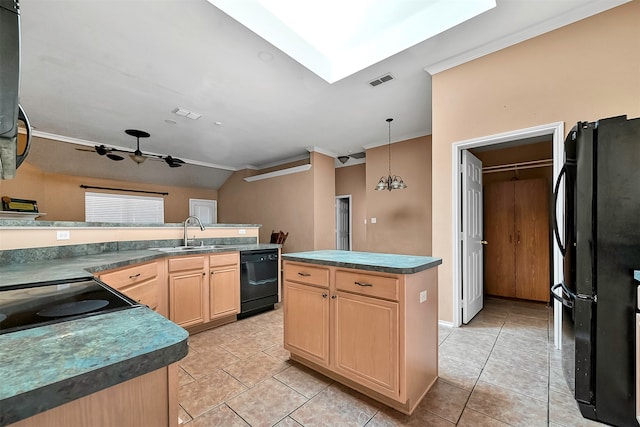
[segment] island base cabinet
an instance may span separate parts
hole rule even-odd
[[[394,274],[285,261],[284,314],[284,346],[291,354],[292,359],[395,409],[410,415],[438,378],[438,315],[437,268],[431,268],[411,274]]]
[[[336,358],[335,363],[335,369],[337,373],[361,383],[371,389],[394,398],[399,398],[400,392],[398,377],[399,372],[398,303],[345,293],[338,293],[335,302],[335,324],[334,329]]]
[[[329,362],[329,306],[328,289],[294,283],[285,281],[284,304],[285,316],[287,324],[284,332],[287,349],[296,352],[321,365],[327,366]]]
[[[143,426],[178,426],[177,363],[165,367],[94,393],[9,425],[11,427],[84,427]]]

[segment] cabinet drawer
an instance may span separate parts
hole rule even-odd
[[[336,273],[336,286],[337,290],[345,291],[381,298],[398,301],[399,278],[395,276],[381,276],[369,274],[343,271],[338,270]]]
[[[288,280],[301,283],[305,283],[318,286],[329,287],[329,269],[321,267],[304,264],[296,264],[285,262],[284,273],[285,280]]]
[[[210,255],[209,261],[210,263],[210,267],[231,265],[239,263],[239,252],[234,252],[230,253],[224,253],[220,254]]]
[[[200,270],[204,269],[205,261],[205,256],[187,256],[183,257],[170,258],[168,261],[168,271],[172,272],[190,270]]]
[[[156,261],[151,263],[148,263],[125,268],[117,271],[106,273],[99,276],[102,281],[114,288],[120,290],[128,286],[141,282],[156,278],[158,270]]]
[[[159,288],[157,279],[153,279],[148,281],[140,283],[121,289],[124,294],[136,301],[140,303],[148,306],[152,309],[156,310],[159,303]]]

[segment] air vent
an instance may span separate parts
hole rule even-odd
[[[394,79],[394,77],[389,73],[386,74],[369,82],[369,84],[373,87],[377,86],[381,84],[389,81]]]
[[[355,153],[348,155],[351,157],[356,159],[360,159],[365,157],[366,155],[366,153],[364,152],[358,152],[360,153]]]

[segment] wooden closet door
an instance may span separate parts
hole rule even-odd
[[[529,179],[531,180],[515,181],[515,220],[516,242],[516,297],[523,299],[549,302],[550,283],[549,268],[549,189],[545,179]]]
[[[516,288],[514,234],[514,181],[491,183],[484,188],[484,239],[489,243],[485,245],[484,252],[485,292],[490,295],[509,297],[516,297]]]

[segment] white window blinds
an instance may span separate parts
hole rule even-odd
[[[160,197],[136,196],[102,193],[85,192],[85,222],[94,222],[125,223],[164,223],[164,199]]]

